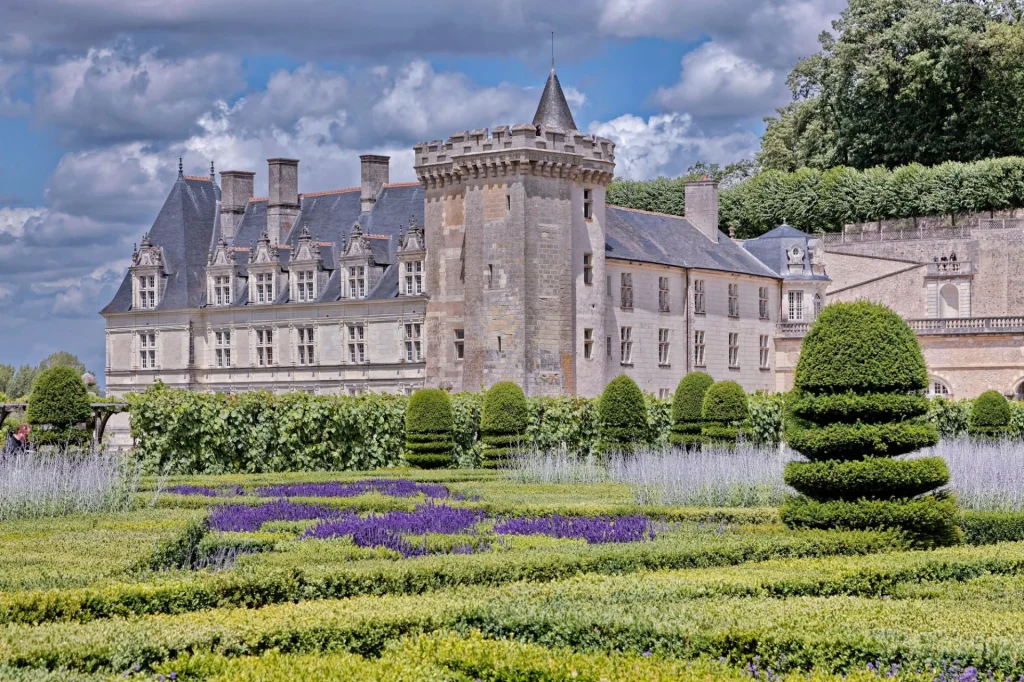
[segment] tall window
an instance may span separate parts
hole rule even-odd
[[[633,292],[632,277],[631,273],[621,273],[620,280],[620,306],[624,309],[633,309]]]
[[[608,360],[612,359],[613,340],[612,336],[608,335],[610,336],[606,336],[606,356]]]
[[[230,275],[218,275],[213,277],[213,303],[217,306],[224,306],[231,304],[231,279]]]
[[[759,315],[760,319],[770,319],[769,304],[769,287],[759,287]]]
[[[365,328],[362,324],[348,325],[348,338],[349,362],[360,364],[366,362],[365,343]]]
[[[139,336],[140,369],[156,369],[156,333],[141,333]]]
[[[274,301],[274,273],[261,273],[256,275],[256,302],[260,304],[268,304]]]
[[[296,274],[297,300],[301,302],[312,302],[314,299],[314,272],[310,270],[306,271],[299,271]]]
[[[611,298],[613,297],[612,280],[612,275],[606,275],[606,292],[607,297]]]
[[[315,352],[314,331],[312,327],[299,327],[297,330],[297,356],[299,365],[314,365]]]
[[[589,253],[583,254],[583,279],[585,285],[593,285],[593,254]]]
[[[759,365],[761,369],[770,369],[770,360],[769,335],[760,335],[759,342]]]
[[[349,296],[352,298],[365,298],[366,294],[366,270],[365,266],[352,266],[348,268],[349,274]]]
[[[588,360],[593,359],[593,354],[594,336],[592,328],[584,328],[584,358]]]
[[[423,293],[423,272],[422,274],[423,261],[409,261],[405,262],[405,294],[410,296],[415,295],[419,295]]]
[[[662,312],[669,312],[670,309],[669,304],[669,277],[659,277],[659,310]]]
[[[935,397],[939,396],[944,397],[948,397],[950,393],[949,389],[942,381],[933,379],[930,384],[928,393],[929,397]]]
[[[156,307],[157,303],[157,296],[156,279],[155,275],[140,275],[137,279],[138,283],[139,303],[139,308],[144,309],[152,309]]]
[[[790,291],[788,294],[788,319],[791,321],[803,321],[804,317],[803,302],[803,291]]]
[[[730,368],[739,368],[739,333],[728,333],[728,362]]]
[[[660,388],[658,396],[660,400],[665,400],[673,398],[673,393],[672,389],[668,388]]]
[[[489,290],[495,287],[494,268],[494,264],[488,264],[488,269],[486,273],[486,285]]]
[[[706,314],[706,305],[705,280],[699,279],[694,281],[693,285],[694,299],[694,314]]]
[[[591,189],[584,189],[584,202],[583,206],[584,210],[584,218],[590,221],[593,217],[593,194]]]
[[[272,366],[274,361],[273,344],[273,330],[269,329],[256,330],[256,353],[258,366]]]
[[[620,328],[620,360],[621,364],[626,365],[632,364],[632,328],[628,326],[624,326]]]
[[[813,300],[813,309],[814,319],[817,319],[821,312],[822,311],[823,303],[820,293],[815,293]]]
[[[660,328],[658,334],[658,355],[659,365],[664,366],[669,365],[670,351],[670,330],[666,328]]]
[[[405,323],[405,357],[408,362],[418,362],[423,359],[421,334],[422,328],[421,323]]]
[[[739,285],[734,283],[728,285],[728,313],[730,317],[739,317]]]
[[[231,331],[217,331],[215,334],[215,363],[217,368],[231,367]]]
[[[465,333],[464,329],[454,329],[455,349],[455,356],[456,360],[463,360],[465,356]]]
[[[696,330],[694,333],[694,365],[697,367],[703,367],[706,365],[705,358],[705,331]]]

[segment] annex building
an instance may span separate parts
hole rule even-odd
[[[935,390],[965,397],[993,387],[1012,393],[1024,373],[1024,320],[999,332],[945,319],[1004,314],[1016,300],[974,302],[1005,280],[1008,266],[981,273],[998,247],[962,247],[958,270],[940,270],[927,248],[834,244],[784,225],[759,238],[739,243],[718,229],[718,184],[707,179],[685,185],[685,218],[605,205],[605,189],[615,174],[615,143],[578,130],[553,69],[531,123],[467,131],[415,146],[415,183],[391,184],[389,157],[362,155],[360,187],[300,194],[298,159],[269,159],[267,196],[256,196],[252,171],[225,171],[217,178],[179,175],[113,299],[100,313],[106,318],[106,382],[111,395],[141,390],[155,381],[199,391],[300,390],[317,393],[410,392],[421,386],[476,391],[503,380],[516,381],[530,395],[597,395],[614,376],[628,373],[644,390],[666,398],[689,370],[704,370],[717,379],[735,379],[748,391],[788,389],[803,333],[828,301],[865,297],[887,302],[916,325],[935,373]],[[1002,367],[997,373],[961,369],[994,362]]]

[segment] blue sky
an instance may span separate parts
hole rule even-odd
[[[696,160],[724,163],[753,156],[764,117],[788,101],[785,75],[796,60],[816,50],[816,39],[844,7],[840,0],[582,0],[566,3],[535,0],[465,0],[342,2],[315,0],[179,0],[171,5],[113,0],[6,0],[0,7],[0,327],[0,364],[34,364],[56,349],[74,352],[100,376],[104,365],[104,322],[97,312],[110,299],[127,266],[134,245],[146,231],[174,180],[178,156],[184,157],[187,173],[206,174],[212,159],[219,169],[255,170],[257,193],[265,193],[265,158],[284,155],[301,159],[300,192],[358,185],[358,154],[373,152],[392,156],[392,181],[412,180],[411,146],[420,140],[444,138],[456,130],[529,121],[550,65],[550,32],[554,30],[557,69],[580,128],[617,141],[617,175],[638,179],[678,175]]]

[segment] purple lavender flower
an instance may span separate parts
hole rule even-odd
[[[354,511],[326,505],[304,504],[295,503],[288,500],[278,500],[257,506],[241,505],[221,505],[214,508],[210,515],[210,526],[212,530],[230,532],[256,532],[266,523],[272,521],[298,521],[339,518],[345,515],[355,516]]]
[[[178,485],[167,487],[166,492],[174,494],[185,495],[198,495],[210,497],[228,497],[244,495],[244,491],[241,486],[236,486],[216,488],[204,486],[186,485]]]
[[[338,481],[318,483],[284,484],[264,487],[256,490],[256,494],[262,497],[352,497],[374,492],[393,497],[413,497],[421,494],[430,499],[460,498],[452,495],[445,485],[438,484],[420,483],[403,479],[384,479],[378,478],[347,482]]]
[[[616,517],[568,517],[557,515],[537,517],[508,518],[496,524],[494,529],[496,533],[504,535],[524,535],[541,534],[557,538],[585,539],[589,544],[616,542],[633,542],[654,538],[655,534],[647,517],[641,515]]]

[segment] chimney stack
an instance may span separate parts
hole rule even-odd
[[[361,155],[361,212],[369,212],[376,201],[377,196],[382,186],[389,182],[389,157],[376,155]]]
[[[226,241],[231,242],[236,234],[244,213],[248,200],[254,195],[254,177],[255,173],[243,171],[222,171],[221,176],[221,207],[220,212],[221,234]]]
[[[701,180],[685,182],[685,215],[686,219],[712,241],[717,243],[719,239],[719,201],[718,182],[705,177]]]
[[[269,184],[267,216],[267,229],[271,241],[275,246],[284,242],[300,211],[297,187],[298,183],[298,167],[299,161],[295,159],[274,158],[268,160]]]

